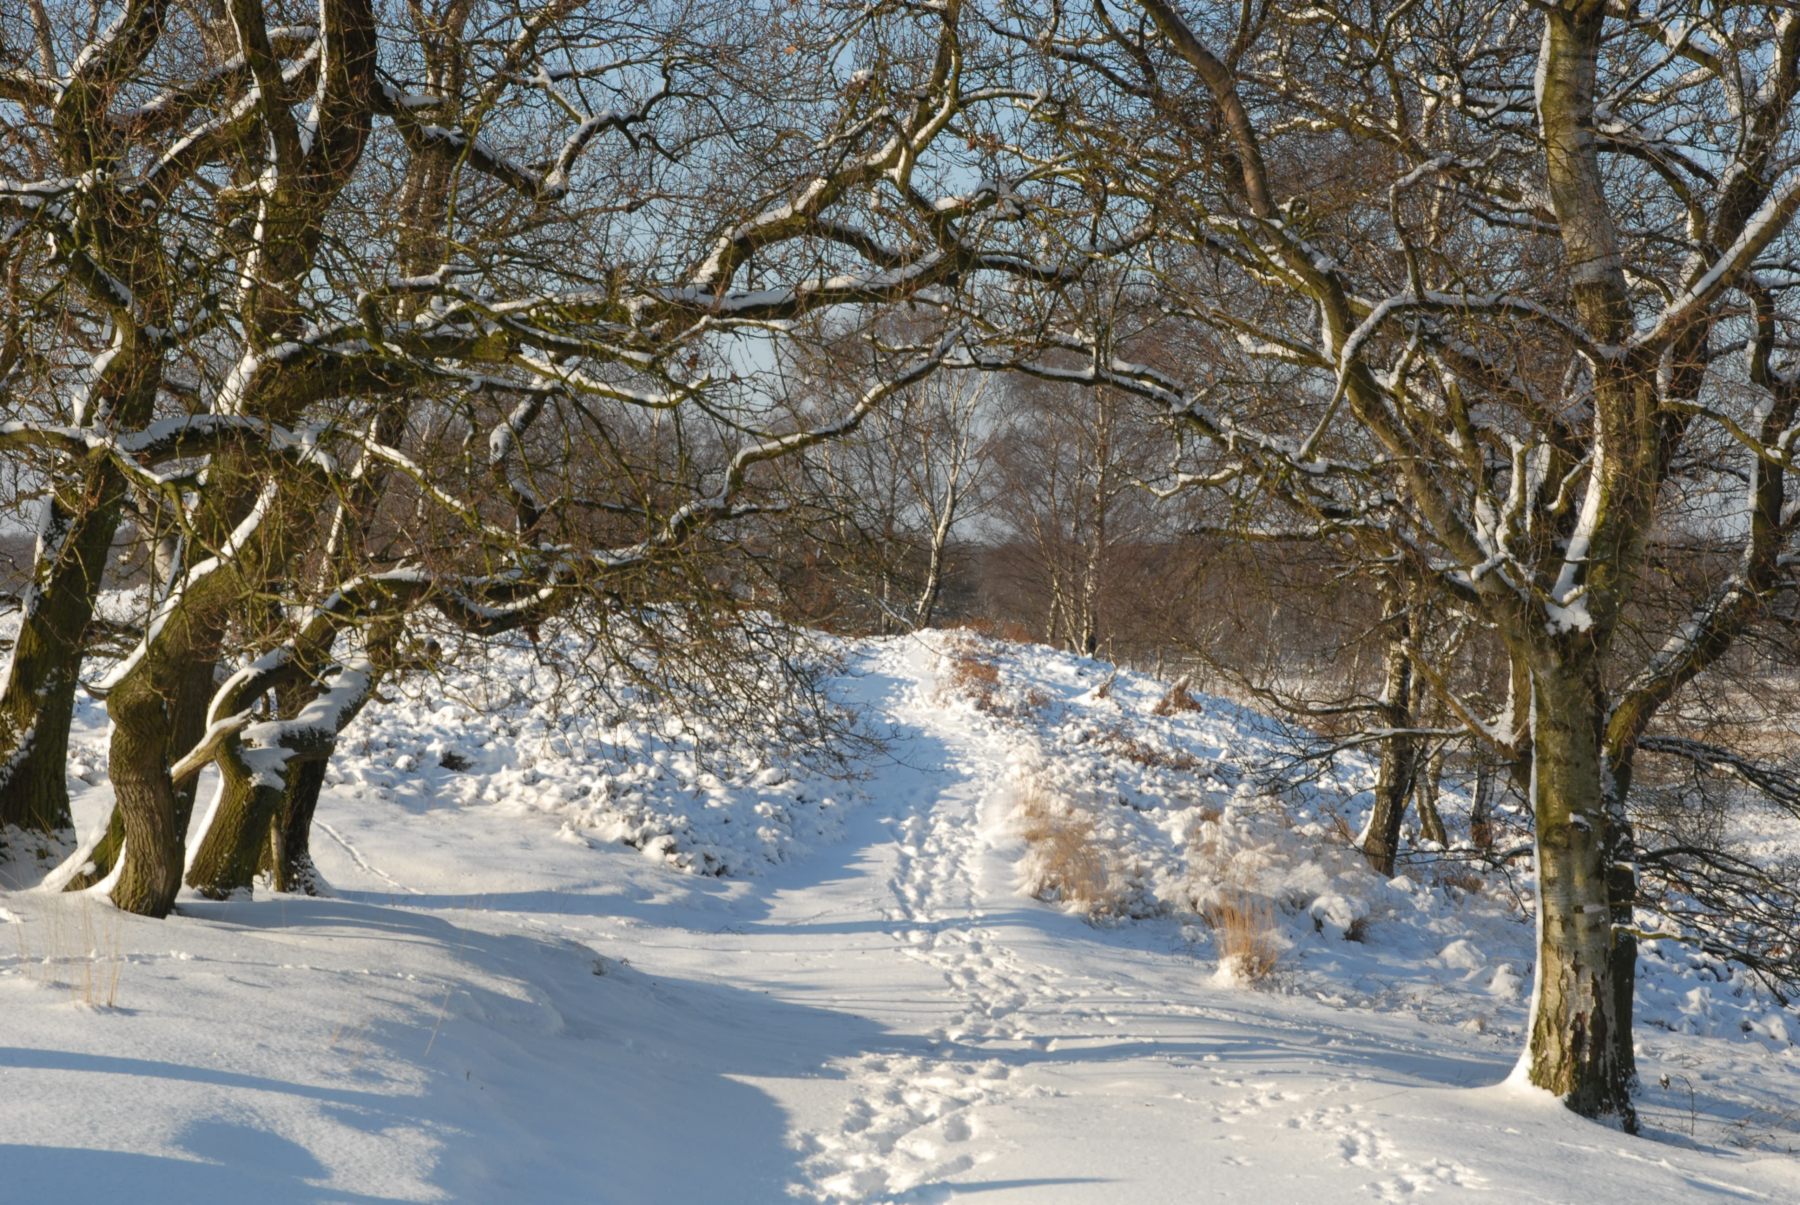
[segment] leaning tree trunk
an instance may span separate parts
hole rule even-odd
[[[64,891],[75,892],[84,891],[105,880],[111,873],[124,846],[124,829],[123,814],[116,804],[115,791],[115,806],[109,815],[106,828],[101,838],[88,852],[81,869],[65,882]]]
[[[335,748],[339,735],[372,695],[377,676],[367,660],[338,666],[331,674],[331,682],[288,718],[249,726],[221,743],[216,760],[222,777],[222,794],[188,868],[187,883],[209,898],[223,898],[235,892],[250,890],[278,832],[284,844],[288,818],[281,815],[292,786],[298,788],[305,765],[316,762],[321,768]],[[230,699],[225,704],[226,713],[245,700]]]
[[[1445,747],[1441,742],[1425,761],[1423,770],[1419,772],[1415,792],[1415,798],[1421,840],[1433,842],[1441,848],[1449,845],[1448,835],[1438,805],[1445,758]]]
[[[66,176],[94,181],[81,190],[79,250],[64,271],[112,321],[106,349],[94,357],[86,390],[72,405],[71,422],[89,438],[109,438],[145,425],[152,417],[162,375],[163,339],[156,333],[169,323],[165,268],[154,230],[156,206],[144,190],[114,186],[108,118],[100,115],[121,73],[133,72],[150,47],[141,34],[159,20],[160,5],[132,5],[106,40],[108,54],[83,56],[71,69],[56,107],[52,146]],[[41,833],[72,830],[66,783],[67,748],[84,642],[121,512],[125,477],[107,456],[95,454],[85,460],[65,459],[50,471],[50,489],[42,503],[32,585],[27,590],[16,641],[0,693],[0,830],[9,825]],[[121,291],[130,297],[130,305],[119,305]]]
[[[45,835],[72,831],[66,780],[68,744],[86,630],[91,621],[118,519],[124,489],[119,473],[107,462],[95,461],[74,481],[53,492],[45,501],[34,571],[38,578],[29,589],[0,697],[0,831],[9,826]]]
[[[1529,1081],[1561,1097],[1573,1110],[1587,1116],[1616,1116],[1629,1132],[1638,1126],[1629,1093],[1633,1068],[1618,1053],[1629,1044],[1630,1009],[1620,1010],[1621,992],[1630,992],[1630,983],[1618,983],[1607,844],[1607,802],[1603,788],[1602,733],[1605,715],[1597,656],[1590,648],[1549,655],[1534,676],[1532,788],[1538,868],[1538,966],[1526,1059]]]
[[[236,892],[250,890],[287,791],[288,777],[296,770],[291,760],[277,771],[254,762],[238,741],[234,740],[221,749],[216,761],[221,777],[220,796],[187,870],[187,883],[208,898],[223,899]]]
[[[920,594],[913,607],[915,628],[929,628],[941,596],[948,541],[955,519],[959,501],[957,489],[953,486],[947,492],[939,517],[932,530],[925,580]]]
[[[197,744],[204,732],[206,711],[212,695],[216,657],[196,655],[176,678],[175,694],[167,709],[169,719],[167,757],[171,763]],[[115,806],[109,817],[106,830],[101,839],[87,854],[84,869],[69,879],[64,889],[68,891],[85,890],[104,880],[111,873],[124,843],[123,813]],[[172,783],[173,813],[173,831],[185,837],[191,822],[198,783],[197,774]]]

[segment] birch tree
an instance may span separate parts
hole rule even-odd
[[[960,535],[988,507],[992,494],[997,419],[990,401],[995,381],[984,373],[945,372],[921,382],[864,425],[856,438],[827,446],[792,484],[797,497],[824,511],[819,544],[831,569],[815,575],[814,593],[850,592],[861,600],[865,626],[883,634],[929,627],[937,615]],[[813,623],[839,618],[830,598],[814,598]]]

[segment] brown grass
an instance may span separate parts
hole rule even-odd
[[[1195,712],[1201,710],[1201,704],[1194,699],[1190,691],[1190,678],[1186,674],[1173,684],[1152,709],[1152,714],[1161,718],[1184,712]]]
[[[1347,846],[1356,847],[1358,833],[1351,825],[1347,817],[1334,810],[1327,810],[1326,814],[1332,836]]]
[[[1023,624],[1016,621],[995,619],[990,617],[973,617],[959,622],[953,627],[991,639],[1020,644],[1034,642],[1034,632]]]
[[[67,989],[71,1002],[95,1007],[116,1008],[124,958],[122,946],[123,919],[110,903],[96,905],[85,893],[71,902],[59,900],[44,909],[39,919],[43,928],[41,949],[33,953],[25,924],[16,925],[21,968],[45,987]]]
[[[998,666],[963,648],[952,653],[947,681],[952,690],[974,702],[977,707],[987,711],[993,708],[1000,681]]]
[[[1091,916],[1117,915],[1123,903],[1114,883],[1103,851],[1096,841],[1094,823],[1054,796],[1040,783],[1032,780],[1021,789],[1017,814],[1021,833],[1030,850],[1025,889],[1036,898],[1080,907]]]
[[[1466,894],[1475,894],[1481,892],[1486,885],[1486,881],[1482,876],[1471,869],[1464,868],[1458,869],[1440,868],[1437,873],[1438,882],[1445,886],[1457,888]]]
[[[952,692],[968,700],[979,710],[995,716],[1022,719],[1037,714],[1051,703],[1051,696],[1034,686],[1015,701],[1009,701],[1002,695],[1000,669],[967,644],[959,644],[948,650],[949,664],[946,682]]]
[[[1221,967],[1228,967],[1242,980],[1253,983],[1266,979],[1275,969],[1279,960],[1279,947],[1276,941],[1273,907],[1268,901],[1244,891],[1233,891],[1201,909],[1201,916],[1213,933]]]
[[[1273,902],[1249,889],[1247,875],[1226,850],[1218,809],[1207,809],[1189,838],[1189,857],[1194,907],[1213,934],[1221,970],[1228,970],[1242,982],[1255,983],[1267,978],[1277,966],[1280,950]]]
[[[1185,750],[1159,748],[1141,739],[1121,725],[1102,731],[1101,738],[1108,748],[1125,759],[1143,767],[1190,771],[1203,768],[1207,763]]]

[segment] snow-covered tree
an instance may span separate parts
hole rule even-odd
[[[1133,197],[1161,220],[1136,277],[1166,317],[1155,362],[1136,362],[1102,319],[1070,332],[1053,372],[1149,398],[1212,451],[1205,473],[1265,478],[1491,629],[1511,662],[1515,705],[1496,716],[1445,690],[1441,701],[1502,758],[1527,764],[1539,877],[1540,961],[1523,1073],[1582,1112],[1633,1121],[1631,1021],[1636,845],[1626,805],[1640,744],[1653,718],[1792,585],[1800,511],[1791,496],[1800,386],[1794,358],[1800,18],[1788,4],[1376,2],[1204,6],[1144,0],[1019,11],[1010,29],[1044,56],[1049,101],[1037,111],[1089,159],[1094,187]],[[1677,609],[1638,607],[1660,529],[1697,489],[1738,549],[1650,640],[1642,627]]]
[[[759,13],[732,6],[457,0],[386,10],[363,0],[189,6],[129,0],[95,7],[47,4],[7,18],[1,93],[0,238],[15,287],[5,441],[41,481],[37,556],[0,709],[0,784],[7,824],[66,826],[63,749],[87,631],[118,524],[129,513],[164,548],[136,647],[90,686],[108,700],[119,906],[161,916],[183,880],[215,893],[248,885],[301,767],[318,764],[388,665],[408,657],[393,620],[426,609],[479,633],[524,626],[578,603],[628,617],[701,579],[678,566],[707,535],[775,507],[766,466],[844,433],[930,372],[956,347],[989,282],[1057,283],[1077,271],[1093,247],[1040,241],[1029,217],[1062,168],[1049,159],[1005,169],[982,132],[1016,96],[955,5],[827,5]],[[776,387],[807,340],[839,339],[902,302],[930,317],[901,342],[869,337],[831,364],[830,409],[799,424]],[[224,781],[199,848],[183,858],[194,773],[211,761]]]

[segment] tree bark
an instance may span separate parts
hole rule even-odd
[[[110,896],[119,908],[159,919],[171,911],[181,883],[183,834],[176,830],[174,790],[168,773],[166,755],[168,727],[164,701],[148,675],[131,675],[114,690],[107,703],[113,726],[108,773],[115,791],[115,809],[122,831],[121,867]]]
[[[1373,808],[1361,841],[1361,849],[1377,872],[1388,878],[1395,873],[1401,829],[1408,799],[1413,793],[1417,772],[1417,738],[1409,732],[1413,726],[1414,674],[1408,642],[1415,637],[1418,624],[1416,608],[1408,607],[1402,594],[1390,586],[1385,592],[1398,613],[1390,612],[1388,622],[1399,627],[1388,639],[1384,652],[1384,682],[1376,713],[1388,733],[1380,741],[1380,760]]]
[[[125,485],[117,469],[108,461],[95,459],[44,499],[34,571],[0,697],[0,829],[10,825],[34,833],[51,834],[72,831],[66,780],[67,750],[85,640],[119,520]],[[147,418],[154,395],[155,358],[133,344],[111,360],[89,403],[115,405],[121,422],[134,425]]]
[[[1470,814],[1470,840],[1477,848],[1485,851],[1491,849],[1494,841],[1494,827],[1492,815],[1495,774],[1492,764],[1483,757],[1477,764],[1474,791]]]
[[[0,831],[9,826],[46,836],[72,829],[66,783],[67,750],[84,632],[88,624],[115,525],[100,514],[73,515],[54,499],[46,501],[45,533],[40,537],[39,572],[47,576],[41,587],[30,588],[0,697]],[[116,493],[111,518],[116,522]]]
[[[1438,807],[1438,802],[1444,762],[1444,750],[1441,743],[1425,762],[1423,770],[1418,774],[1415,795],[1421,838],[1442,847],[1448,846],[1448,834]]]
[[[363,661],[330,670],[330,685],[308,681],[306,688],[291,692],[298,702],[282,720],[251,726],[221,743],[216,761],[222,775],[222,795],[188,868],[187,884],[211,899],[251,889],[259,869],[273,860],[272,848],[286,850],[288,825],[295,817],[284,813],[303,780],[303,767],[316,763],[322,771],[344,728],[357,716],[374,691],[378,675],[370,663]],[[226,714],[244,701],[233,699],[227,704]]]
[[[1539,881],[1539,963],[1526,1058],[1530,1082],[1561,1097],[1572,1110],[1587,1116],[1615,1116],[1630,1133],[1638,1127],[1630,1096],[1631,1067],[1619,1058],[1620,1046],[1629,1044],[1629,1007],[1621,1011],[1621,992],[1629,993],[1632,985],[1618,981],[1608,865],[1601,737],[1606,716],[1597,657],[1590,648],[1544,659],[1534,672],[1532,785]]]
[[[227,748],[215,759],[221,775],[221,794],[208,826],[193,854],[187,873],[187,883],[206,898],[225,899],[235,892],[250,890],[287,791],[287,767],[282,774],[254,766],[239,748]]]
[[[166,762],[171,763],[193,747],[204,733],[207,707],[212,695],[219,642],[216,638],[190,656],[180,671],[172,675],[173,687],[164,712],[167,725]],[[102,839],[90,850],[86,862],[92,869],[77,873],[67,881],[64,891],[83,891],[105,880],[111,872],[124,845],[125,827],[115,794],[115,804]],[[170,786],[173,805],[172,830],[183,843],[191,822],[199,778],[196,774]]]
[[[1614,1060],[1622,1069],[1630,1087],[1638,1083],[1632,1032],[1638,940],[1632,932],[1638,889],[1636,837],[1627,809],[1636,745],[1614,754],[1607,764],[1605,837],[1603,853],[1606,860],[1613,936],[1612,969],[1616,1011],[1622,1022],[1615,1030]]]
[[[268,875],[272,889],[277,892],[319,896],[327,893],[325,881],[317,869],[310,852],[310,832],[330,757],[337,746],[333,740],[330,752],[321,757],[303,762],[292,771],[287,792],[271,830],[259,870]]]

